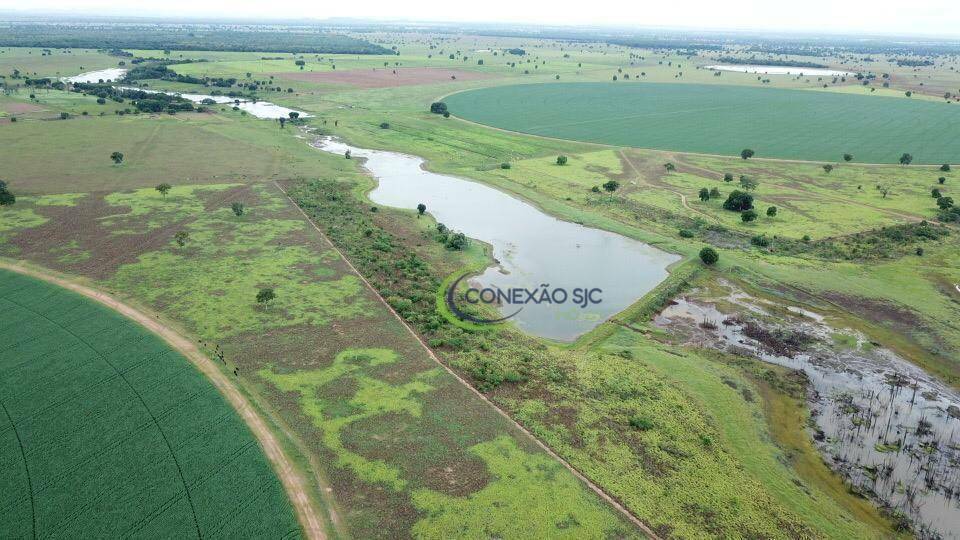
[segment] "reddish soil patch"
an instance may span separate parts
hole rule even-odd
[[[36,112],[41,112],[45,110],[44,108],[34,104],[26,103],[18,103],[7,103],[0,106],[5,112],[12,114],[22,114]]]
[[[324,72],[303,72],[275,74],[284,78],[309,82],[350,85],[362,88],[377,88],[412,85],[434,84],[451,81],[454,77],[458,80],[471,81],[493,77],[488,74],[455,69],[431,68],[375,68]]]

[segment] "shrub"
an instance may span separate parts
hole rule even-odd
[[[770,240],[764,235],[756,235],[751,238],[751,244],[758,247],[766,247],[770,245]]]
[[[680,229],[679,234],[680,237],[685,238],[693,238],[695,234],[691,231],[687,229]]]
[[[390,124],[386,122],[382,122],[379,127],[382,129],[388,129],[390,128]]]
[[[747,210],[741,213],[741,218],[742,222],[747,223],[755,221],[759,215],[753,210]]]
[[[778,210],[776,206],[770,206],[766,211],[766,215],[769,217],[775,217],[777,214]]]
[[[653,422],[647,418],[636,415],[629,417],[629,424],[631,427],[640,431],[646,431],[652,429],[654,426]]]
[[[751,149],[743,149],[740,154],[742,159],[746,160],[754,156],[755,152]]]
[[[609,180],[602,185],[604,189],[609,192],[614,192],[619,188],[620,184],[615,180]]]
[[[719,256],[718,252],[714,249],[710,247],[705,247],[699,252],[699,256],[702,262],[707,265],[710,266],[714,264],[719,261]]]
[[[448,112],[447,105],[443,102],[433,102],[430,107],[430,112],[436,114],[443,114]]]
[[[951,170],[951,166],[948,164],[942,164],[939,171],[948,172]]]
[[[508,162],[504,162],[500,164],[500,168],[503,169],[511,169],[511,164]]]
[[[561,155],[556,158],[556,164],[559,166],[563,166],[567,164],[568,160],[567,156],[563,155]]]
[[[726,182],[731,182],[734,178],[733,174],[731,173],[725,173],[723,179]]]

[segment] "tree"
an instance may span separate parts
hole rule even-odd
[[[619,188],[620,184],[615,180],[610,180],[606,182],[601,186],[607,191],[610,192],[614,192]]]
[[[822,166],[823,169],[828,175],[834,168],[832,164],[826,164]]]
[[[760,185],[757,181],[752,179],[745,175],[742,175],[739,182],[740,186],[745,189],[749,191],[754,190]]]
[[[460,232],[456,232],[450,236],[446,243],[446,247],[449,249],[458,251],[464,249],[468,244],[468,240],[464,233]]]
[[[751,194],[738,190],[734,190],[723,204],[723,208],[727,210],[740,212],[753,209],[753,197]]]
[[[169,183],[161,183],[154,188],[165,197],[172,187]]]
[[[939,177],[938,179],[938,183],[942,185],[945,184],[946,177]]]
[[[948,172],[951,170],[951,166],[948,164],[942,164],[939,171]]]
[[[717,187],[713,187],[709,192],[710,198],[717,198],[721,197],[721,193],[719,189]]]
[[[279,117],[278,120],[280,124],[281,129],[285,127],[285,124],[287,120],[285,117]]]
[[[425,204],[420,202],[417,206],[418,216],[422,216],[425,212],[427,208]]]
[[[775,217],[777,214],[778,210],[776,206],[770,206],[766,211],[766,215],[769,217]]]
[[[390,124],[386,122],[382,122],[380,125],[380,128],[383,129],[388,129],[390,128]]]
[[[262,288],[257,292],[256,299],[257,303],[262,304],[266,304],[275,299],[276,295],[272,288]]]
[[[184,247],[189,239],[189,233],[181,230],[175,233],[174,238],[179,247]]]
[[[245,209],[243,203],[238,202],[234,202],[231,206],[233,213],[238,217],[243,215]]]
[[[430,112],[436,114],[443,114],[448,112],[447,105],[443,102],[433,102],[430,107]]]
[[[755,152],[751,149],[745,149],[741,151],[740,155],[743,160],[747,160],[755,155]]]
[[[842,157],[845,162],[849,162],[852,161],[854,156],[852,154],[848,153],[844,153]]]
[[[699,194],[699,199],[704,202],[709,201],[710,197],[709,189],[704,187],[700,189]]]
[[[719,256],[718,252],[714,249],[710,247],[704,247],[699,253],[699,257],[705,265],[710,266],[714,265],[719,260]]]
[[[725,173],[723,179],[726,182],[731,182],[734,178],[733,174],[731,173]]]
[[[664,164],[666,171],[671,172],[675,171],[676,169],[675,165],[669,162]]]
[[[352,159],[352,154],[350,149],[346,150],[344,155],[345,159]]]
[[[5,206],[15,204],[16,199],[13,193],[9,191],[6,182],[0,180],[0,206]]]
[[[567,156],[563,155],[559,155],[556,159],[556,164],[559,166],[563,166],[567,164],[568,160]]]
[[[899,163],[902,165],[908,165],[912,162],[913,158],[912,154],[907,153],[903,153],[899,159]]]
[[[287,114],[291,120],[295,120],[299,119],[300,113],[296,111],[291,111]]]
[[[118,165],[122,163],[124,158],[124,154],[123,153],[118,151],[115,151],[110,154],[110,158],[114,163]]]
[[[936,199],[938,199],[942,197],[941,191],[937,188],[933,188],[931,191],[931,196]]]
[[[942,210],[948,210],[954,206],[954,200],[950,197],[940,197],[937,201],[938,207]]]
[[[65,120],[69,118],[69,113],[65,112],[61,112],[60,114],[60,118],[61,120]]]
[[[753,210],[747,210],[743,212],[742,211],[741,216],[742,222],[747,223],[755,221],[759,215]]]

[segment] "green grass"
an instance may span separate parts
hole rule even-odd
[[[754,149],[758,157],[810,160],[836,160],[845,152],[851,152],[864,162],[895,163],[905,151],[913,154],[917,163],[960,162],[960,153],[951,143],[950,126],[960,120],[960,109],[943,103],[832,93],[711,85],[646,83],[623,81],[615,83],[515,85],[464,92],[445,97],[452,113],[462,118],[505,129],[537,135],[634,147],[737,156],[743,148]]]
[[[0,458],[5,471],[0,492],[0,535],[6,537],[33,536],[210,536],[257,535],[277,537],[299,536],[299,527],[282,488],[251,433],[218,392],[184,357],[169,348],[159,338],[105,307],[57,287],[7,271],[0,271],[0,369],[4,373],[0,380]]]

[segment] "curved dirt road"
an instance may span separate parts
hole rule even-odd
[[[241,417],[255,436],[281,482],[298,518],[306,538],[313,540],[326,540],[325,525],[307,495],[307,483],[294,467],[275,436],[247,399],[216,366],[211,360],[199,350],[193,342],[180,335],[154,318],[117,300],[109,295],[40,270],[0,260],[0,268],[15,272],[48,282],[80,294],[112,309],[141,325],[160,337],[169,345],[182,354],[214,385]]]

